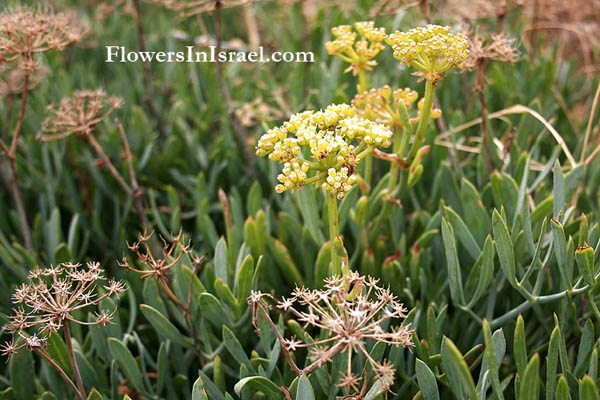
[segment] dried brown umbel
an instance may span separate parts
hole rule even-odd
[[[151,278],[162,284],[167,284],[169,280],[168,278],[169,270],[179,262],[183,256],[188,256],[194,265],[200,264],[201,259],[193,254],[189,241],[184,241],[182,232],[180,232],[171,238],[169,243],[162,237],[159,238],[164,243],[159,255],[154,255],[149,242],[153,233],[138,236],[138,241],[132,244],[128,244],[128,248],[137,256],[138,260],[142,265],[144,269],[138,269],[131,266],[125,257],[119,266],[125,268],[140,275],[142,279]]]
[[[35,54],[51,50],[62,50],[69,44],[79,41],[86,32],[85,27],[70,13],[56,13],[48,9],[20,6],[0,13],[0,61],[12,61],[21,57],[29,61]]]
[[[96,313],[96,321],[82,321],[75,318],[74,314],[91,307],[96,308],[102,300],[125,291],[125,285],[121,282],[105,278],[99,263],[89,261],[84,268],[81,264],[65,263],[31,271],[28,278],[28,282],[23,284],[13,292],[12,301],[15,306],[7,330],[17,337],[1,346],[1,354],[9,357],[23,348],[37,352],[51,363],[63,377],[81,400],[87,398],[73,351],[70,329],[70,323],[85,325],[105,325],[111,322],[114,313],[104,309]],[[62,330],[75,377],[75,384],[67,375],[63,369],[59,367],[46,350],[48,335]],[[100,285],[105,289],[101,294],[98,289]]]
[[[96,126],[101,122],[110,116],[113,111],[121,106],[123,102],[120,98],[107,95],[105,91],[101,89],[87,90],[77,91],[70,97],[62,99],[59,104],[52,104],[48,106],[49,117],[44,120],[42,126],[42,131],[37,138],[42,141],[51,141],[65,138],[73,134],[88,137],[94,132]]]
[[[184,241],[182,232],[180,232],[171,238],[169,243],[162,237],[160,237],[163,246],[159,254],[153,253],[152,247],[150,241],[153,235],[152,233],[148,234],[139,235],[138,241],[132,244],[128,244],[128,248],[135,254],[141,267],[133,266],[128,262],[126,256],[119,262],[119,266],[140,275],[141,279],[151,278],[155,280],[177,307],[183,311],[187,327],[192,338],[198,359],[202,362],[201,349],[199,344],[193,319],[191,314],[192,306],[192,294],[195,272],[204,259],[195,255],[192,250],[189,242]],[[191,262],[192,270],[187,296],[185,302],[177,297],[169,285],[170,283],[169,275],[170,269],[179,263],[185,256]]]
[[[412,347],[412,330],[405,326],[400,325],[386,332],[381,325],[388,320],[405,318],[407,310],[389,290],[378,286],[378,279],[361,276],[356,272],[351,271],[343,277],[335,276],[325,279],[324,290],[311,290],[304,288],[296,288],[290,298],[283,298],[277,302],[277,308],[292,315],[307,328],[312,327],[322,332],[312,336],[324,339],[304,342],[294,337],[287,339],[281,335],[269,315],[270,306],[268,301],[272,296],[253,290],[247,300],[253,311],[253,323],[258,332],[258,313],[265,317],[281,344],[284,355],[292,370],[298,375],[311,373],[325,364],[332,361],[335,356],[344,353],[347,358],[347,370],[342,373],[338,386],[357,391],[361,378],[352,372],[352,355],[362,353],[375,373],[376,379],[384,389],[389,390],[394,381],[395,370],[389,361],[380,362],[372,358],[365,346],[370,339],[390,345],[408,347]],[[314,362],[300,371],[288,352],[302,348],[309,348],[309,358]]]
[[[463,62],[463,67],[465,71],[471,71],[478,68],[479,64],[487,61],[485,60],[512,63],[518,61],[519,53],[515,46],[515,40],[502,33],[493,35],[487,40],[481,34],[475,34],[469,41],[469,46],[471,51],[468,58]]]

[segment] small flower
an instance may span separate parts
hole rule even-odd
[[[47,338],[39,336],[37,335],[39,334],[32,334],[31,336],[27,337],[26,337],[22,335],[21,336],[25,341],[26,346],[28,350],[33,351],[44,347],[47,343]]]
[[[14,341],[11,340],[6,342],[2,345],[0,347],[0,354],[7,357],[6,363],[9,359],[11,355],[16,353],[19,349],[25,346],[24,342],[23,344],[19,346],[15,345]]]
[[[460,33],[452,34],[449,27],[434,25],[428,25],[424,27],[414,28],[406,32],[394,32],[386,37],[386,42],[393,48],[393,56],[403,64],[416,68],[424,79],[435,81],[441,79],[443,73],[454,67],[461,68],[470,51],[466,36]]]
[[[378,64],[373,60],[385,46],[382,43],[386,35],[384,28],[376,28],[373,21],[367,22],[358,22],[354,24],[355,32],[350,25],[344,25],[332,28],[332,33],[335,38],[333,41],[326,42],[325,46],[329,54],[334,55],[351,64],[344,72],[352,71],[353,75],[357,75],[362,71],[369,71]]]
[[[385,126],[356,115],[356,110],[347,104],[329,105],[324,111],[307,111],[292,115],[282,126],[271,129],[259,139],[255,154],[283,164],[282,172],[277,176],[279,182],[274,189],[279,193],[311,184],[320,187],[341,199],[350,191],[357,178],[354,174],[357,165],[362,158],[378,147],[388,147],[391,143],[392,132]]]
[[[286,311],[293,306],[294,300],[292,299],[287,299],[284,297],[278,302],[277,307],[278,308],[279,308],[285,311]]]
[[[283,344],[288,351],[296,351],[297,347],[303,344],[302,343],[302,342],[298,340],[295,339],[297,338],[293,338],[291,339],[285,339],[283,340]]]

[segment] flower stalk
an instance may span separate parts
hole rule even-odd
[[[86,396],[78,388],[69,377],[66,373],[52,358],[45,350],[39,349],[37,352],[53,366],[61,376],[65,382],[69,385],[79,400],[86,400]]]
[[[433,101],[435,90],[434,82],[430,80],[426,80],[424,99],[423,107],[421,111],[421,116],[417,128],[411,150],[408,157],[408,161],[412,162],[421,146],[424,138],[430,117]]]
[[[330,240],[331,261],[330,266],[330,275],[341,274],[341,258],[338,251],[338,244],[337,246],[339,231],[339,221],[337,205],[337,200],[334,193],[329,192],[327,195],[328,205],[328,213]]]
[[[65,341],[70,362],[72,366],[74,375],[78,390],[81,393],[86,393],[85,390],[82,379],[75,356],[72,343],[72,338],[70,330],[70,324],[68,320],[65,320],[63,324],[63,333]]]

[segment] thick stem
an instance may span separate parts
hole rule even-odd
[[[329,222],[330,244],[331,256],[330,275],[337,275],[341,273],[341,259],[338,253],[336,246],[337,239],[339,235],[339,225],[337,205],[337,199],[335,193],[327,192],[328,204],[328,218]]]
[[[364,179],[369,186],[371,184],[372,176],[372,172],[373,166],[372,168],[373,161],[371,155],[367,155],[364,160],[364,171],[363,173]],[[360,69],[358,77],[359,77],[359,83],[357,87],[357,93],[364,93],[367,89],[366,78],[366,74],[364,69]]]
[[[359,83],[357,87],[357,90],[359,94],[364,92],[367,90],[366,79],[366,74],[364,69],[361,69],[359,72]]]
[[[2,141],[2,147],[8,159],[12,175],[11,190],[16,206],[20,221],[22,233],[26,248],[31,255],[34,255],[34,249],[29,226],[21,194],[15,160],[16,156],[17,145],[23,122],[26,106],[29,88],[30,73],[26,73],[24,77],[24,82],[23,91],[21,95],[21,101],[19,113],[9,150]]]
[[[78,399],[82,400],[86,400],[85,394],[80,392],[80,391],[77,387],[62,368],[54,361],[46,351],[39,349],[38,353],[50,363],[58,372],[64,380],[71,388],[75,393]]]
[[[257,305],[260,311],[263,315],[273,331],[279,341],[281,346],[281,350],[284,356],[290,367],[295,374],[299,376],[304,372],[300,370],[292,358],[285,344],[284,338],[282,336],[277,327],[273,322],[270,317],[267,311],[261,305]]]
[[[15,161],[13,158],[9,158],[9,163],[12,174],[11,189],[14,199],[19,217],[22,231],[23,237],[27,251],[32,255],[34,255],[34,250],[29,225],[27,219],[26,212],[24,207],[20,189],[18,176],[16,168]]]
[[[435,89],[434,85],[431,81],[427,80],[426,82],[423,106],[420,113],[419,121],[410,153],[409,152],[408,162],[411,163],[420,147],[424,139],[428,124],[432,106]]]
[[[89,142],[92,146],[97,154],[103,162],[113,176],[128,196],[133,196],[133,191],[121,176],[104,151],[101,146],[92,134],[88,134],[87,138]]]
[[[215,63],[215,67],[220,90],[222,95],[233,130],[234,136],[241,151],[249,173],[252,178],[256,178],[254,155],[247,141],[248,137],[247,132],[236,116],[233,104],[224,75],[222,63],[220,61],[218,56]],[[222,44],[222,30],[221,11],[222,5],[221,0],[216,0],[214,14],[216,42],[216,53],[220,55]]]
[[[64,320],[63,327],[63,331],[68,354],[73,370],[75,376],[75,380],[77,385],[78,390],[84,397],[86,392],[83,383],[79,369],[76,361],[72,344],[72,339],[70,331],[70,324],[68,320]]]
[[[400,173],[400,165],[396,163],[392,163],[389,178],[387,192],[387,199],[383,199],[384,202],[382,210],[375,223],[374,229],[371,230],[370,235],[370,240],[374,239],[381,228],[382,224],[387,220],[393,205],[392,196],[401,197],[401,193],[396,193],[399,171]],[[398,157],[402,157],[405,150],[405,147],[403,150],[403,142],[400,138],[407,133],[401,129],[394,132],[393,154]]]

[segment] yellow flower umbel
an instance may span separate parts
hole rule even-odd
[[[331,29],[335,39],[324,44],[329,54],[334,55],[351,65],[344,72],[352,72],[354,76],[359,75],[358,93],[362,92],[366,90],[366,84],[365,71],[370,71],[377,63],[373,60],[385,46],[382,43],[386,36],[384,28],[378,28],[374,27],[374,22],[371,21],[367,22],[358,22],[354,24],[354,31],[350,25],[343,25]]]
[[[343,246],[338,236],[337,200],[343,198],[352,188],[357,179],[355,172],[360,161],[378,147],[384,148],[391,145],[392,132],[383,125],[358,116],[356,110],[347,104],[329,105],[324,111],[306,111],[294,115],[280,127],[272,128],[258,140],[256,154],[284,164],[283,169],[277,178],[280,183],[274,188],[278,193],[312,184],[325,190],[328,196],[329,222],[332,256],[332,273],[339,273],[341,266],[339,247]]]
[[[385,125],[394,130],[400,130],[404,127],[403,116],[405,108],[407,113],[418,97],[418,92],[409,88],[400,88],[393,91],[390,86],[386,85],[385,86],[362,93],[356,95],[352,101],[352,106],[357,109],[358,115],[365,118]],[[421,99],[418,103],[418,110],[417,115],[408,119],[409,124],[415,124],[421,117],[424,99]],[[434,119],[441,116],[441,109],[434,108],[430,112],[430,118]]]
[[[449,27],[434,25],[428,25],[424,27],[414,28],[406,32],[396,32],[387,36],[385,40],[392,48],[394,57],[403,64],[411,66],[418,70],[417,75],[426,80],[425,91],[420,109],[422,110],[411,149],[408,156],[408,162],[412,164],[416,160],[418,153],[422,154],[423,150],[421,146],[429,120],[436,116],[436,111],[432,111],[435,86],[437,82],[443,78],[443,74],[453,67],[462,68],[462,64],[469,55],[469,47],[467,37],[462,34],[452,34]]]
[[[356,110],[347,104],[329,105],[325,110],[315,112],[307,111],[294,115],[280,127],[272,128],[258,140],[256,155],[267,156],[271,160],[283,163],[282,173],[278,175],[279,184],[275,188],[278,193],[312,184],[322,188],[338,199],[342,199],[356,181],[356,165],[377,147],[388,147],[391,143],[392,132],[383,125],[358,116]],[[309,159],[304,159],[306,153]]]
[[[424,79],[435,82],[442,78],[442,74],[454,67],[462,68],[462,64],[469,54],[469,49],[467,37],[461,33],[454,34],[450,33],[450,27],[434,25],[428,25],[424,27],[414,28],[406,32],[396,32],[387,36],[385,40],[392,48],[394,57],[404,64],[416,68]]]

